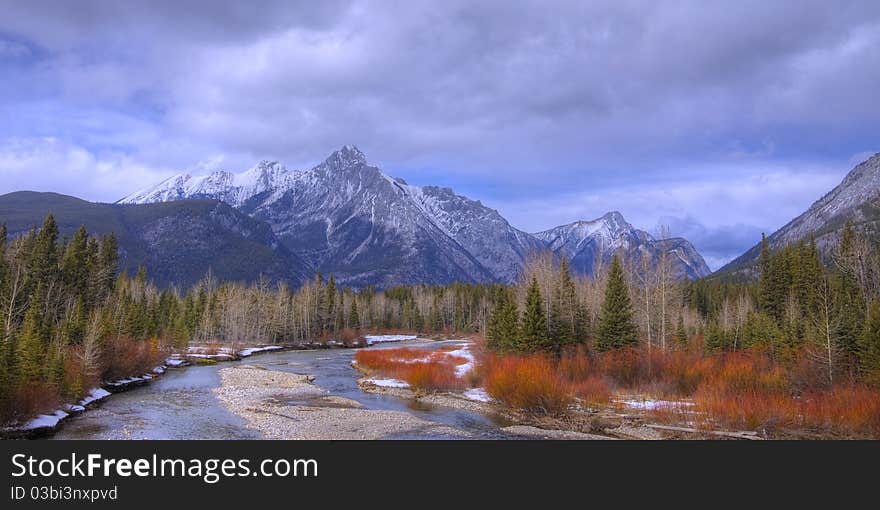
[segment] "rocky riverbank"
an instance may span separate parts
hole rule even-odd
[[[365,409],[356,401],[330,395],[324,390],[313,384],[311,376],[270,370],[250,365],[239,366],[220,369],[221,385],[214,392],[228,410],[244,419],[250,428],[259,431],[264,439],[334,439],[351,440],[430,435],[440,437],[468,437],[469,433],[450,427],[436,424],[416,417],[406,412],[398,411]]]

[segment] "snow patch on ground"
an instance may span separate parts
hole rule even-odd
[[[368,345],[371,345],[376,343],[397,342],[409,340],[416,340],[418,336],[414,335],[366,335],[365,338]]]
[[[481,402],[491,402],[491,398],[486,391],[482,388],[472,388],[463,392],[463,396],[468,399]]]
[[[61,410],[57,410],[53,414],[49,415],[50,414],[39,415],[28,422],[23,426],[22,430],[33,430],[45,428],[53,428],[57,426],[60,421],[69,416],[69,413]]]
[[[238,355],[241,357],[247,357],[252,355],[256,353],[270,351],[279,350],[283,348],[281,346],[273,345],[268,346],[247,348],[239,351]]]
[[[617,400],[617,402],[631,408],[643,410],[653,410],[666,408],[687,407],[695,404],[692,402],[645,399],[642,400],[630,399],[625,400]]]
[[[95,388],[90,391],[90,393],[79,402],[79,405],[86,406],[94,402],[100,401],[112,394],[108,391],[101,388]]]
[[[182,366],[186,364],[186,360],[182,359],[174,358],[169,358],[165,360],[165,365],[166,365],[173,368]]]
[[[456,376],[459,377],[463,377],[475,367],[475,359],[470,350],[470,346],[469,345],[453,351],[446,352],[447,355],[457,357],[465,358],[468,362],[455,366]]]
[[[364,381],[365,382],[379,387],[400,388],[407,388],[411,386],[404,381],[398,380],[399,379],[385,378],[380,379],[378,378],[371,378]]]

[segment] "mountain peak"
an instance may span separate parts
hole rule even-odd
[[[628,222],[624,218],[622,214],[618,211],[610,211],[602,216],[600,219],[610,225],[612,225],[618,228],[626,229],[628,230],[630,226]]]
[[[345,145],[341,148],[333,152],[324,162],[324,164],[330,167],[341,169],[357,165],[366,164],[367,162],[366,157],[356,146],[350,145]]]

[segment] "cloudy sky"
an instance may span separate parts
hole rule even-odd
[[[516,226],[530,232],[619,209],[634,225],[653,231],[661,224],[692,240],[713,268],[750,247],[763,231],[774,231],[829,190],[858,162],[879,149],[880,1],[853,2],[554,1],[289,1],[251,3],[239,1],[90,1],[64,2],[0,0],[0,193],[23,189],[54,191],[108,202],[181,171],[244,170],[261,158],[278,159],[293,168],[306,168],[345,143],[359,146],[371,162],[412,183],[445,185],[498,209]]]

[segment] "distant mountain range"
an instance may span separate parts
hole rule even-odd
[[[175,284],[186,287],[201,279],[210,268],[220,278],[235,281],[254,281],[262,274],[271,279],[299,282],[311,275],[304,272],[307,265],[297,256],[280,243],[271,228],[263,222],[252,218],[225,203],[214,200],[192,200],[141,205],[116,205],[92,203],[64,195],[23,191],[0,196],[0,223],[6,223],[10,236],[18,236],[41,224],[44,216],[50,212],[55,216],[61,234],[69,237],[81,224],[92,234],[115,233],[119,242],[121,268],[133,274],[140,265],[147,267],[151,278],[159,285]]]
[[[144,204],[201,199],[221,200],[249,217],[267,224],[283,246],[306,264],[299,273],[317,271],[334,274],[341,283],[354,286],[375,285],[382,287],[411,283],[486,282],[513,282],[529,254],[549,249],[572,260],[575,271],[590,275],[599,260],[607,262],[615,251],[631,258],[644,252],[656,260],[663,249],[671,252],[675,270],[681,278],[699,278],[711,272],[691,243],[679,237],[662,242],[631,226],[616,212],[588,222],[577,222],[533,235],[511,226],[497,211],[444,187],[408,185],[403,179],[386,176],[378,167],[369,165],[363,153],[353,146],[345,146],[308,171],[293,171],[276,162],[263,161],[240,175],[220,170],[204,176],[179,175],[120,199],[119,204]]]
[[[803,213],[766,238],[771,249],[778,249],[786,245],[814,237],[820,251],[826,258],[839,240],[842,229],[849,223],[875,241],[880,241],[880,152],[854,167],[839,185],[814,203]],[[719,270],[716,274],[723,275],[737,274],[749,276],[752,272],[760,253],[760,242]]]

